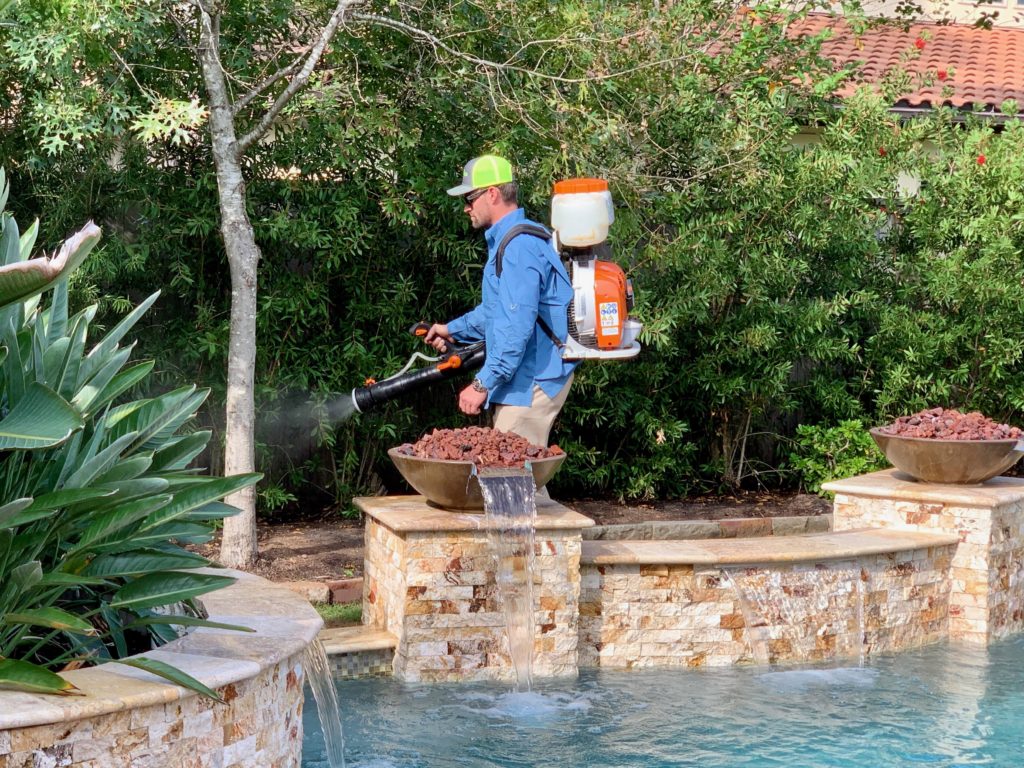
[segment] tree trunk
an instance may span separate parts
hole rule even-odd
[[[246,208],[246,195],[229,93],[223,70],[219,60],[217,19],[200,12],[200,57],[210,110],[210,133],[217,180],[222,234],[231,277],[231,301],[226,406],[224,475],[254,472],[254,377],[256,349],[257,270],[260,255]],[[246,569],[254,565],[257,554],[255,514],[255,488],[251,486],[226,498],[226,502],[241,509],[240,515],[225,518],[220,561],[227,567]]]

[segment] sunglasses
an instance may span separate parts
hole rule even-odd
[[[487,187],[468,193],[462,197],[466,205],[471,205],[480,197],[490,189],[490,187]]]

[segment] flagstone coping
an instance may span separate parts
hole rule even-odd
[[[353,499],[353,503],[365,514],[397,533],[468,531],[485,531],[501,525],[490,523],[482,512],[453,511],[431,506],[422,495],[405,496],[359,497]],[[535,530],[567,530],[588,528],[594,525],[594,521],[552,500],[540,497],[536,499],[537,511]]]
[[[832,529],[833,515],[829,513],[818,515],[736,518],[724,518],[716,520],[687,519],[679,520],[660,520],[598,526],[582,531],[583,540],[661,540],[727,538],[741,538],[759,536],[780,536],[827,532]]]
[[[201,569],[202,572],[237,577],[235,584],[198,598],[213,621],[251,627],[254,633],[198,627],[186,635],[157,649],[138,655],[168,663],[196,678],[209,687],[216,689],[254,677],[262,671],[302,651],[316,639],[323,621],[309,603],[286,588],[245,572],[222,569]],[[168,702],[199,695],[145,671],[114,663],[67,672],[60,675],[75,685],[83,696],[62,696],[0,691],[0,731],[75,720]]]
[[[954,545],[960,541],[958,535],[875,529],[863,529],[833,533],[807,534],[799,536],[722,539],[648,541],[583,541],[581,562],[585,564],[726,565],[776,563],[815,562],[856,558],[862,556]]]
[[[1024,500],[1024,479],[1000,476],[979,484],[943,484],[918,481],[898,470],[892,468],[877,472],[825,483],[821,488],[836,494],[887,499],[895,501],[904,501],[945,504],[951,506],[988,508],[1010,504]]]
[[[325,628],[319,634],[319,638],[328,655],[335,655],[371,651],[393,649],[398,646],[398,640],[395,635],[382,629],[365,626]]]

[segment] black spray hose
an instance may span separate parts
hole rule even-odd
[[[395,398],[478,368],[483,365],[486,355],[483,342],[453,349],[439,362],[429,367],[398,375],[366,386],[353,389],[351,394],[354,407],[358,412],[365,412]]]

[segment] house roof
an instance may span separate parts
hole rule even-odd
[[[908,51],[918,51],[914,44],[919,38],[925,42],[918,55],[904,62],[903,66],[911,73],[948,73],[944,82],[937,79],[933,86],[922,88],[906,95],[895,106],[923,108],[945,105],[961,108],[979,105],[988,110],[995,110],[1006,99],[1015,98],[1024,108],[1024,29],[997,27],[988,29],[962,24],[915,23],[904,29],[897,26],[877,27],[857,36],[844,18],[823,14],[813,14],[791,27],[791,34],[814,34],[833,27],[833,36],[823,44],[822,55],[840,65],[861,62],[858,80],[844,85],[837,95],[849,95],[860,83],[878,81],[886,71],[901,65],[901,57]]]

